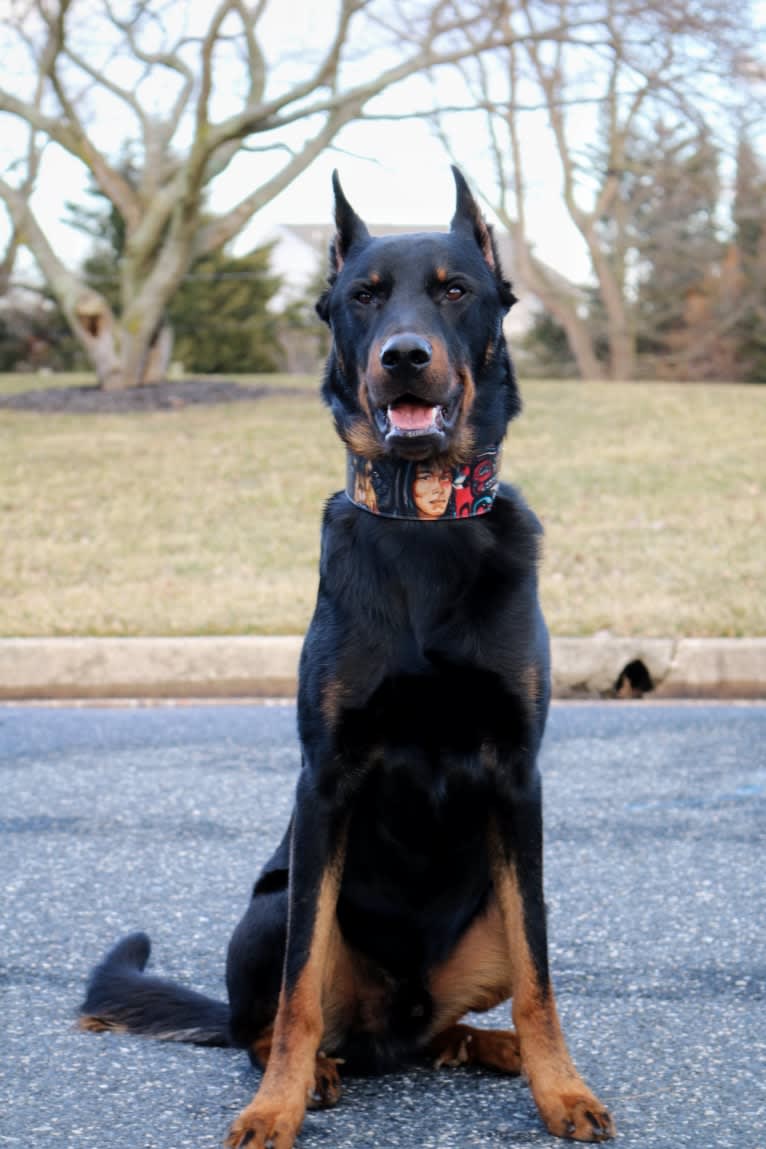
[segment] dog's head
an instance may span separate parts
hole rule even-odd
[[[453,168],[458,201],[449,232],[373,238],[345,197],[336,172],[333,177],[337,233],[331,246],[328,287],[316,307],[333,332],[333,345],[326,368],[322,395],[331,407],[340,437],[356,453],[372,459],[391,454],[414,460],[440,456],[455,462],[465,461],[475,448],[500,442],[508,422],[521,407],[501,320],[515,300],[508,282],[503,278],[492,234],[459,170]]]

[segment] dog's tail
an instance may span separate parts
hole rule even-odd
[[[230,1012],[227,1004],[206,997],[192,990],[144,973],[151,949],[150,939],[143,933],[135,933],[121,940],[92,972],[85,1000],[80,1008],[78,1025],[80,1029],[98,1032],[107,1030],[139,1034],[161,1040],[212,1046],[232,1046],[229,1022]]]

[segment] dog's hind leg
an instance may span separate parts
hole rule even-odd
[[[449,1066],[477,1065],[514,1076],[521,1073],[520,1045],[518,1036],[514,1031],[491,1030],[460,1024],[456,1024],[443,1031],[431,1040],[428,1047],[429,1054],[434,1057],[434,1068]]]
[[[231,1012],[230,1027],[233,1044],[251,1050],[255,1041],[273,1022],[277,1010],[284,958],[287,928],[287,869],[263,875],[259,880],[248,908],[232,935],[227,954],[226,977]]]
[[[509,955],[503,920],[496,900],[491,898],[486,909],[470,926],[447,959],[433,971],[429,980],[429,988],[434,1004],[432,1033],[426,1050],[436,1066],[479,1065],[512,1075],[518,1075],[521,1069],[519,1039],[513,1031],[487,1030],[456,1023],[468,1011],[481,1012],[489,1009],[510,997],[510,972]]]

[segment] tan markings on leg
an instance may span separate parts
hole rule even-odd
[[[307,1107],[312,1109],[333,1107],[338,1101],[341,1094],[341,1083],[338,1066],[343,1063],[342,1060],[331,1057],[320,1050],[316,1053],[314,1071],[314,1084],[308,1099]],[[271,1052],[273,1040],[273,1027],[269,1027],[250,1047],[252,1052],[262,1069],[266,1068]]]
[[[343,694],[343,686],[340,680],[336,678],[327,679],[321,689],[321,698],[320,707],[326,722],[331,729],[335,727],[342,704]]]
[[[468,1011],[482,1012],[492,1008],[510,996],[510,963],[503,921],[497,904],[493,899],[483,914],[473,922],[446,961],[434,969],[429,980],[429,991],[432,997],[434,1010],[431,1034],[436,1035],[455,1023]]]
[[[513,1000],[513,1018],[520,1042],[522,1065],[542,1118],[551,1134],[586,1141],[602,1141],[614,1136],[615,1128],[610,1114],[585,1084],[577,1072],[567,1050],[556,1007],[552,985],[541,985],[526,938],[523,904],[515,870],[502,859],[499,844],[493,849],[493,866],[495,889],[504,922],[510,957]]]
[[[535,722],[542,691],[541,675],[539,665],[531,664],[521,672],[521,697],[529,722]]]
[[[477,1065],[511,1075],[518,1075],[521,1071],[521,1061],[519,1039],[514,1031],[487,1030],[462,1024],[450,1027],[434,1037],[429,1043],[429,1053],[435,1057],[435,1068],[446,1066]]]
[[[322,994],[333,931],[337,930],[336,909],[341,869],[340,865],[335,865],[324,872],[317,901],[312,940],[307,960],[290,994],[282,989],[273,1031],[270,1053],[260,1088],[255,1098],[240,1114],[233,1124],[226,1142],[230,1149],[238,1149],[246,1144],[252,1149],[291,1149],[304,1118],[306,1108],[315,1086],[316,1059],[323,1034]]]
[[[539,667],[535,664],[531,664],[522,672],[522,683],[527,701],[533,708],[537,703],[540,696],[540,674]]]
[[[340,1098],[342,1090],[341,1080],[338,1068],[343,1063],[342,1059],[332,1058],[320,1050],[315,1057],[314,1086],[310,1093],[307,1103],[307,1109],[319,1109],[330,1108],[337,1104]]]
[[[256,1058],[262,1069],[265,1069],[270,1055],[273,1039],[273,1025],[271,1025],[250,1045],[250,1051]]]
[[[358,960],[346,943],[337,925],[332,931],[329,941],[322,992],[323,1035],[322,1048],[331,1053],[338,1048],[351,1025],[357,1010],[357,1004],[361,988],[358,970]]]

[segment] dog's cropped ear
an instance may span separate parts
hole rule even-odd
[[[328,286],[316,304],[316,311],[320,318],[329,324],[329,304],[331,289],[352,247],[369,239],[369,233],[367,227],[350,205],[341,186],[337,170],[334,170],[332,177],[335,205],[336,234],[331,241],[329,251]]]
[[[510,282],[504,278],[492,229],[485,219],[464,177],[458,168],[452,164],[452,171],[456,187],[456,209],[451,224],[451,231],[464,231],[472,235],[480,250],[485,261],[496,278],[502,301],[509,309],[517,299],[512,292]]]
[[[335,202],[336,235],[331,246],[331,271],[339,272],[349,252],[353,246],[369,239],[369,233],[367,227],[351,206],[344,193],[336,169],[332,176],[332,180]]]
[[[498,270],[499,264],[491,230],[480,210],[463,175],[456,166],[452,165],[452,171],[456,187],[456,209],[451,224],[451,231],[469,230],[473,235],[487,263],[493,272]]]

